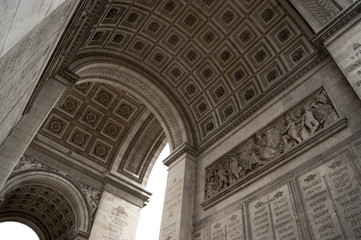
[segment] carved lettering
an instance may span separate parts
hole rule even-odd
[[[347,67],[346,68],[347,71],[350,72],[351,72],[361,66],[361,59],[356,62],[352,64]]]
[[[291,198],[288,186],[286,185],[277,190],[250,203],[249,205],[250,219],[250,223],[252,231],[252,239],[284,239],[300,239],[294,211],[292,205]]]
[[[351,239],[354,235],[361,223],[359,220],[361,216],[361,192],[360,185],[356,177],[355,172],[349,162],[346,154],[343,154],[328,163],[324,164],[299,178],[299,182],[304,201],[307,211],[307,215],[311,224],[312,229],[314,236],[318,239]]]
[[[119,239],[123,236],[125,235],[124,230],[128,225],[127,220],[128,222],[128,215],[125,210],[122,206],[118,206],[111,209],[109,216],[108,215],[109,222],[107,225],[106,231],[102,234],[102,238],[108,240],[115,240]]]

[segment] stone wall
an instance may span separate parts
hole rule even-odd
[[[304,18],[315,32],[319,31],[326,25],[334,19],[340,13],[354,2],[357,2],[354,0],[331,0],[333,1],[325,0],[289,0]]]
[[[2,33],[0,36],[0,56],[3,56],[7,52],[39,23],[53,12],[58,6],[62,4],[65,0],[5,0],[0,2],[0,32]]]
[[[359,121],[361,115],[359,99],[333,61],[329,61],[294,85],[276,100],[271,102],[255,116],[237,130],[231,134],[221,143],[199,158],[196,176],[196,194],[193,239],[292,239],[348,239],[359,235],[359,204],[361,204],[360,171],[361,154],[359,147],[361,136]],[[274,134],[266,135],[273,128],[275,123],[281,123],[289,116],[296,116],[298,109],[309,104],[320,89],[326,92],[330,102],[337,113],[339,124],[333,128],[332,124],[324,128],[326,134],[322,135],[320,125],[321,119],[306,127],[311,133],[314,126],[315,131],[306,138],[302,135],[305,126],[301,119],[296,125],[299,131],[293,139],[294,145],[286,151],[278,146],[285,146],[282,135],[290,137],[289,130],[281,134],[279,145],[266,144],[260,149],[253,148],[253,154],[258,156],[258,162],[254,160],[253,169],[245,171],[239,153],[250,139],[256,140],[255,133],[262,133],[270,143]],[[209,184],[213,171],[216,182],[215,192],[209,193]],[[262,154],[266,148],[275,148],[265,152],[276,154],[268,159]],[[237,163],[231,167],[235,158]],[[314,112],[313,117],[318,118]]]
[[[78,1],[68,0],[58,7],[60,1],[30,1],[34,4],[29,7],[28,1],[7,1],[0,3],[6,13],[7,14],[1,15],[5,20],[1,22],[1,35],[7,39],[0,38],[0,46],[4,49],[0,61],[0,120],[1,124],[0,139],[0,145],[19,120],[24,109],[55,47],[58,42]],[[34,19],[28,17],[29,14],[34,16]],[[55,6],[58,6],[55,10],[51,11]],[[11,20],[12,25],[8,26]]]
[[[102,194],[101,200],[99,204],[99,208],[96,214],[89,240],[105,239],[109,240],[124,239],[135,239],[135,236],[140,209],[139,207],[132,204],[106,191],[105,190]]]

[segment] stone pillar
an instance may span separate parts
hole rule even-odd
[[[329,24],[325,28],[315,35],[313,41],[325,46],[346,77],[349,82],[359,97],[361,98],[361,1],[357,1],[339,15]]]
[[[3,185],[23,154],[45,119],[61,95],[66,86],[65,84],[50,78],[44,85],[40,91],[38,96],[35,101],[33,106],[29,113],[23,116],[16,126],[4,141],[0,148],[0,157],[1,161],[0,168],[0,189],[2,189]]]
[[[130,240],[135,239],[136,232],[137,228],[139,215],[141,207],[109,192],[110,191],[105,190],[102,194],[95,217],[91,231],[89,240],[97,240],[101,239],[108,240],[128,239]]]
[[[89,238],[89,236],[87,235],[90,235],[83,232],[77,232],[77,234],[76,232],[72,238],[71,236],[71,240],[88,240]]]
[[[187,240],[191,239],[192,231],[193,200],[195,183],[195,162],[193,156],[187,152],[177,157],[170,157],[164,163],[169,167],[166,191],[162,219],[160,237],[161,240]]]

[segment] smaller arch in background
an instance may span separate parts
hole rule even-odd
[[[94,60],[94,58],[88,58],[84,59],[81,59],[71,65],[70,71],[72,71],[79,76],[79,83],[90,81],[91,82],[100,82],[109,84],[119,88],[122,88],[136,97],[151,110],[161,124],[167,136],[170,140],[170,147],[172,151],[176,149],[184,143],[189,142],[192,138],[187,135],[191,134],[187,129],[187,124],[183,121],[182,114],[178,113],[176,106],[167,97],[167,96],[145,77],[125,67],[119,65],[115,63],[110,59],[104,59]],[[104,63],[107,60],[109,63]]]
[[[12,212],[10,213],[0,213],[0,225],[2,224],[11,223],[15,225],[18,231],[22,231],[22,229],[26,227],[33,231],[35,236],[36,234],[39,240],[46,240],[51,239],[50,235],[45,226],[40,222],[36,219],[29,215],[18,212]],[[3,233],[0,229],[0,235],[4,237],[4,231]],[[21,226],[21,225],[25,225],[26,226]]]
[[[26,224],[30,226],[38,226],[33,228],[42,232],[42,236],[46,237],[43,239],[54,239],[54,237],[49,238],[49,235],[53,235],[54,233],[49,231],[49,227],[51,223],[44,222],[42,218],[38,216],[33,216],[33,218],[29,218],[31,212],[32,211],[31,206],[28,206],[22,210],[9,208],[10,205],[6,206],[6,194],[17,191],[21,191],[21,188],[35,186],[39,186],[54,192],[49,194],[59,195],[59,198],[65,198],[62,206],[67,204],[71,206],[74,219],[74,231],[73,235],[88,233],[90,232],[91,224],[90,208],[83,195],[80,190],[67,179],[55,173],[43,171],[25,171],[14,176],[9,179],[0,193],[0,197],[5,199],[2,204],[0,210],[0,221],[5,221],[15,213],[16,219],[12,219]],[[38,202],[34,204],[44,204],[44,202]],[[37,201],[40,201],[40,198],[36,198]],[[27,213],[28,209],[30,212]]]

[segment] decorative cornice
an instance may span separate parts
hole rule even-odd
[[[106,79],[118,83],[122,84],[131,89],[138,94],[148,100],[150,104],[158,110],[160,115],[164,120],[164,122],[168,128],[173,148],[175,148],[183,143],[185,136],[183,136],[182,132],[176,117],[171,109],[171,106],[164,101],[161,96],[148,85],[139,79],[121,70],[115,69],[110,66],[112,65],[106,66],[94,67],[79,72],[78,74],[82,80],[101,79]]]
[[[76,14],[74,14],[77,18],[72,21],[74,23],[70,26],[65,38],[68,42],[65,41],[63,46],[60,48],[64,53],[64,57],[61,63],[61,68],[66,68],[70,63],[72,59],[80,47],[87,38],[91,31],[90,30],[94,24],[98,21],[102,13],[106,8],[104,7],[107,1],[99,0],[85,0],[81,8]],[[70,37],[72,35],[77,37],[75,39]],[[60,67],[57,68],[60,69]]]
[[[148,201],[150,196],[151,196],[151,193],[140,187],[126,180],[127,179],[119,178],[118,176],[111,173],[109,173],[105,175],[104,184],[104,191],[107,191],[111,193],[120,197],[121,198],[141,207],[145,206]]]
[[[90,233],[87,233],[80,230],[77,230],[71,237],[70,235],[70,239],[75,240],[81,239],[85,238],[83,239],[88,239],[90,235]]]
[[[329,53],[327,51],[320,49],[318,50],[297,67],[292,70],[281,79],[278,84],[275,84],[269,88],[264,92],[254,99],[253,103],[252,103],[247,106],[241,111],[236,114],[230,121],[230,123],[221,129],[217,129],[214,134],[210,136],[209,140],[207,140],[202,144],[196,147],[196,156],[200,155],[204,151],[214,144],[224,136],[230,132],[262,107],[266,105],[269,101],[282,92],[294,83],[303,77],[306,73],[310,71],[315,67],[320,64],[326,59],[330,57]]]
[[[346,119],[340,117],[328,95],[324,88],[320,88],[264,127],[252,136],[235,147],[230,151],[206,167],[205,190],[205,200],[204,207],[216,202],[226,194],[231,194],[254,181],[269,172],[273,169],[283,164],[301,153],[340,130],[346,126]]]
[[[178,108],[177,112],[183,114],[179,117],[181,117],[183,122],[191,122],[189,114],[182,104],[178,104],[181,98],[175,95],[171,88],[170,88],[165,84],[158,80],[163,77],[145,68],[141,65],[137,64],[137,62],[129,58],[124,57],[113,53],[108,51],[101,50],[101,51],[82,52],[74,56],[72,63],[70,66],[75,72],[78,67],[79,63],[84,64],[84,59],[89,59],[86,64],[98,63],[102,63],[106,62],[116,64],[137,73],[138,74],[149,80],[166,95],[171,103]],[[184,129],[188,135],[187,137],[191,142],[197,142],[195,134],[191,134],[196,131],[190,125],[188,129]],[[178,146],[171,146],[175,148]],[[164,78],[163,81],[167,81]]]
[[[98,206],[101,193],[102,192],[98,190],[78,179],[62,171],[60,171],[48,165],[43,163],[36,159],[27,155],[23,155],[20,160],[16,167],[14,168],[13,172],[10,177],[11,178],[15,176],[24,172],[33,171],[42,171],[51,172],[56,174],[68,180],[75,186],[79,189],[83,196],[86,200],[88,204],[90,216],[93,218]]]
[[[65,70],[55,75],[55,79],[60,82],[67,86],[67,87],[64,93],[62,94],[61,99],[59,99],[58,103],[60,106],[64,104],[64,102],[69,96],[75,87],[76,84],[79,78],[77,75],[67,70]]]
[[[72,72],[68,70],[64,70],[60,72],[59,72],[55,75],[55,79],[67,86],[71,86],[75,85],[79,78],[79,76]]]
[[[328,39],[334,34],[341,29],[346,25],[352,20],[355,18],[360,17],[361,9],[361,1],[356,1],[353,3],[339,14],[326,25],[317,33],[310,39],[311,41],[320,45],[324,45],[324,42]]]
[[[173,151],[171,155],[164,160],[163,161],[164,165],[168,166],[168,167],[179,159],[179,157],[180,157],[185,154],[188,154],[192,156],[196,156],[196,152],[194,148],[188,144],[185,143],[183,144]]]
[[[288,162],[317,144],[335,134],[343,129],[347,126],[347,119],[343,118],[338,119],[338,120],[319,132],[309,139],[306,140],[293,148],[289,151],[272,160],[272,163],[267,165],[262,171],[256,170],[254,176],[247,177],[225,189],[221,191],[209,198],[200,204],[205,210],[226,199],[233,194],[248,185],[254,182],[273,170]]]

